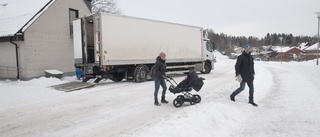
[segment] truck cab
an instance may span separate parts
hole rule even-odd
[[[205,63],[204,64],[204,70],[200,71],[202,73],[207,74],[211,72],[211,70],[215,70],[214,69],[215,58],[213,53],[214,49],[214,45],[210,42],[210,39],[204,38],[203,41],[203,50],[204,54],[203,55],[203,59]]]

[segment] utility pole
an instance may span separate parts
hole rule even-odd
[[[317,49],[316,53],[317,51],[317,56],[316,65],[319,65],[319,52],[320,42],[319,33],[319,29],[320,23],[319,25],[320,16],[320,12],[316,12],[318,20],[318,41],[317,46],[318,44],[316,51]]]
[[[282,63],[282,58],[283,54],[282,49],[282,41],[283,37],[279,37],[280,41],[281,52],[280,56],[281,54],[281,65]]]

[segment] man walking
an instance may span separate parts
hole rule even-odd
[[[241,92],[245,89],[245,84],[247,84],[249,88],[249,103],[253,105],[254,106],[258,106],[254,101],[254,87],[253,82],[255,73],[254,69],[254,65],[253,58],[251,55],[251,46],[247,44],[246,46],[245,44],[244,50],[240,56],[238,56],[237,61],[235,65],[235,71],[237,80],[240,82],[240,87],[233,92],[230,96],[231,101],[235,101],[235,96]]]

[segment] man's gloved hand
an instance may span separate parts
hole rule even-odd
[[[242,83],[243,80],[240,74],[239,73],[236,77],[236,81],[239,81],[237,82]]]

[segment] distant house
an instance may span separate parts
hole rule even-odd
[[[234,46],[232,46],[236,48],[233,48],[233,52],[231,54],[230,58],[235,59],[240,55],[241,55],[244,50],[243,47],[239,47],[235,45]],[[257,57],[260,53],[259,54],[259,49],[255,47],[252,47],[251,52],[251,54],[255,57]]]
[[[90,0],[1,0],[0,3],[0,78],[7,78],[30,79],[44,75],[44,71],[50,69],[56,69],[65,73],[65,74],[74,72],[73,45],[73,38],[72,21],[77,18],[85,15],[90,14]]]
[[[272,49],[275,51],[277,51],[278,55],[275,57],[277,61],[278,60],[286,61],[297,60],[297,61],[301,60],[301,56],[304,52],[304,51],[296,47],[286,47],[278,46],[274,46]]]
[[[263,51],[260,53],[262,54],[264,59],[262,60],[269,60],[267,61],[274,60],[278,54],[277,50],[271,45],[267,45],[269,46],[265,46],[261,47],[263,48]]]
[[[236,48],[233,49],[233,53],[232,51],[230,58],[232,59],[236,59],[240,54],[241,56],[243,49],[242,47],[234,46],[236,45],[232,46]]]
[[[304,59],[307,60],[314,59],[318,57],[319,55],[318,56],[320,48],[319,49],[320,44],[319,46],[318,43],[316,43],[312,45],[305,48],[304,49],[305,53],[303,55]]]

